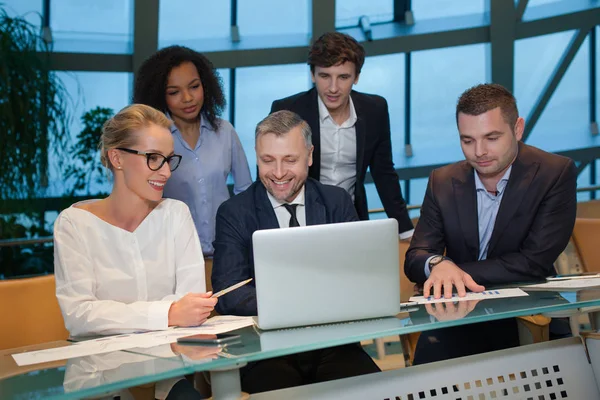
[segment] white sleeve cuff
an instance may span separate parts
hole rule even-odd
[[[414,229],[411,229],[411,230],[400,233],[399,236],[400,240],[410,239],[413,235],[414,231]]]
[[[168,316],[170,308],[173,302],[171,301],[155,301],[150,304],[148,311],[148,330],[163,330],[168,329]]]
[[[431,256],[426,260],[424,267],[424,271],[427,278],[429,278],[430,274],[430,269],[429,265],[430,261],[435,255]]]

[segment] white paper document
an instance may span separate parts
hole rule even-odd
[[[506,289],[487,290],[479,293],[469,292],[463,297],[459,297],[455,292],[452,298],[446,298],[434,299],[433,295],[426,298],[422,296],[414,296],[409,299],[409,301],[417,302],[419,304],[425,304],[438,303],[462,301],[473,300],[480,300],[527,296],[529,294],[518,288],[510,288]]]
[[[575,290],[593,287],[600,287],[600,278],[576,278],[578,279],[573,279],[550,281],[545,283],[532,285],[522,286],[523,289],[528,290]]]
[[[189,328],[176,328],[160,331],[155,331],[103,337],[96,339],[78,342],[68,346],[22,353],[12,355],[17,365],[21,366],[98,354],[134,348],[147,348],[176,342],[179,337],[200,334],[217,334],[227,332],[248,326],[253,325],[253,317],[218,316],[210,319],[201,326]]]

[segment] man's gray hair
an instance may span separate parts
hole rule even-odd
[[[258,123],[255,132],[255,145],[260,135],[261,136],[267,134],[274,134],[279,137],[285,135],[295,128],[300,126],[305,141],[306,147],[310,149],[312,145],[312,134],[311,129],[307,122],[302,119],[299,115],[291,111],[285,110],[281,110],[271,114]]]

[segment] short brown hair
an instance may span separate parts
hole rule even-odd
[[[457,103],[456,112],[456,119],[458,124],[458,117],[459,113],[475,116],[477,116],[494,109],[500,107],[503,117],[507,124],[513,129],[519,116],[515,97],[507,89],[500,85],[491,83],[493,84],[479,84],[465,91],[460,97]]]
[[[109,159],[108,154],[108,150],[122,147],[130,147],[136,144],[136,136],[133,134],[140,129],[147,127],[153,124],[170,130],[172,122],[161,112],[149,106],[141,104],[133,104],[122,109],[114,116],[103,125],[99,146],[100,150],[101,161],[104,166],[112,171],[113,167]]]
[[[258,123],[255,132],[255,144],[260,136],[267,134],[274,134],[279,137],[288,133],[293,129],[300,126],[305,141],[306,147],[310,149],[312,145],[312,132],[310,127],[307,122],[302,119],[299,115],[291,111],[285,110],[281,110],[271,114]]]
[[[308,61],[312,74],[317,66],[326,68],[347,62],[355,63],[356,75],[359,75],[365,60],[365,52],[363,47],[352,37],[346,34],[335,32],[330,32],[322,35],[316,40],[309,50]]]

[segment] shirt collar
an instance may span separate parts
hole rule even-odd
[[[318,96],[318,107],[319,113],[320,123],[322,123],[329,118],[333,121],[333,119],[330,114],[329,111],[319,95]],[[348,120],[343,123],[349,122],[348,126],[353,126],[357,119],[355,108],[353,103],[352,96],[349,96],[350,114]]]
[[[211,130],[212,130],[212,127],[208,121],[205,117],[204,114],[201,114],[201,125],[200,123],[201,131],[203,127],[204,128]],[[170,129],[170,130],[173,135],[175,132],[179,132],[179,131],[174,122],[169,112],[165,112],[165,114],[169,119],[172,123]]]
[[[502,193],[506,186],[510,177],[511,172],[512,168],[512,163],[497,184],[496,187],[498,195]],[[478,174],[476,170],[474,169],[475,180],[475,184],[476,190],[487,191]]]
[[[304,206],[305,202],[305,186],[303,185],[300,191],[296,197],[293,201],[288,203],[284,201],[282,202],[278,200],[274,197],[267,191],[267,195],[271,204],[274,209],[276,209],[283,206],[283,204],[296,204]]]

